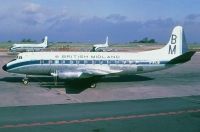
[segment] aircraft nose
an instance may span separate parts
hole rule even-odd
[[[7,64],[6,64],[1,68],[5,71],[7,71]]]

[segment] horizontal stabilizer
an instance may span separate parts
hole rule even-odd
[[[187,52],[169,61],[167,64],[175,64],[184,63],[190,60],[191,60],[191,58],[195,53],[197,51],[190,51],[188,52]]]

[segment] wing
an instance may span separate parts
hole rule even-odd
[[[90,68],[88,69],[82,70],[83,74],[87,74],[96,76],[100,75],[101,77],[102,75],[115,74],[123,71],[121,70],[116,70],[106,69],[102,69]]]
[[[80,68],[75,71],[70,71],[66,70],[58,71],[60,70],[53,72],[55,73],[51,73],[52,76],[57,77],[62,79],[66,79],[81,78],[87,78],[95,76],[104,76],[110,74],[115,74],[120,72],[123,70],[112,70],[108,68],[102,68],[104,69],[97,68],[93,67],[95,68]]]

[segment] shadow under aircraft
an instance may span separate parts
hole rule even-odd
[[[155,79],[149,77],[138,75],[125,75],[123,76],[109,76],[93,78],[82,79],[68,80],[57,80],[55,83],[55,79],[52,77],[30,77],[30,82],[36,82],[40,83],[41,88],[42,87],[51,89],[56,88],[65,88],[66,93],[71,94],[76,94],[80,93],[85,90],[89,88],[90,88],[91,83],[95,81],[96,82],[107,82],[105,83],[114,82],[132,82],[145,81],[149,81]],[[8,82],[10,83],[14,83],[18,82],[21,83],[22,77],[3,77],[5,78],[0,78],[0,81]]]

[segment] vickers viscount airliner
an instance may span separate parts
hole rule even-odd
[[[13,44],[13,45],[10,49],[11,52],[25,52],[30,51],[28,52],[33,51],[40,51],[44,49],[48,46],[47,43],[47,38],[48,40],[47,36],[45,36],[44,41],[43,43],[37,44]]]
[[[173,30],[169,41],[167,45],[160,49],[135,53],[125,52],[27,52],[18,54],[17,58],[9,62],[3,66],[3,70],[12,73],[24,74],[25,78],[23,79],[23,83],[26,84],[29,82],[27,76],[32,75],[43,75],[52,76],[61,79],[68,79],[91,78],[100,77],[108,75],[115,75],[138,74],[155,71],[162,70],[189,61],[195,52],[193,51],[189,51],[186,43],[183,28],[180,26],[176,26]],[[90,87],[95,87],[97,83],[92,82]]]

